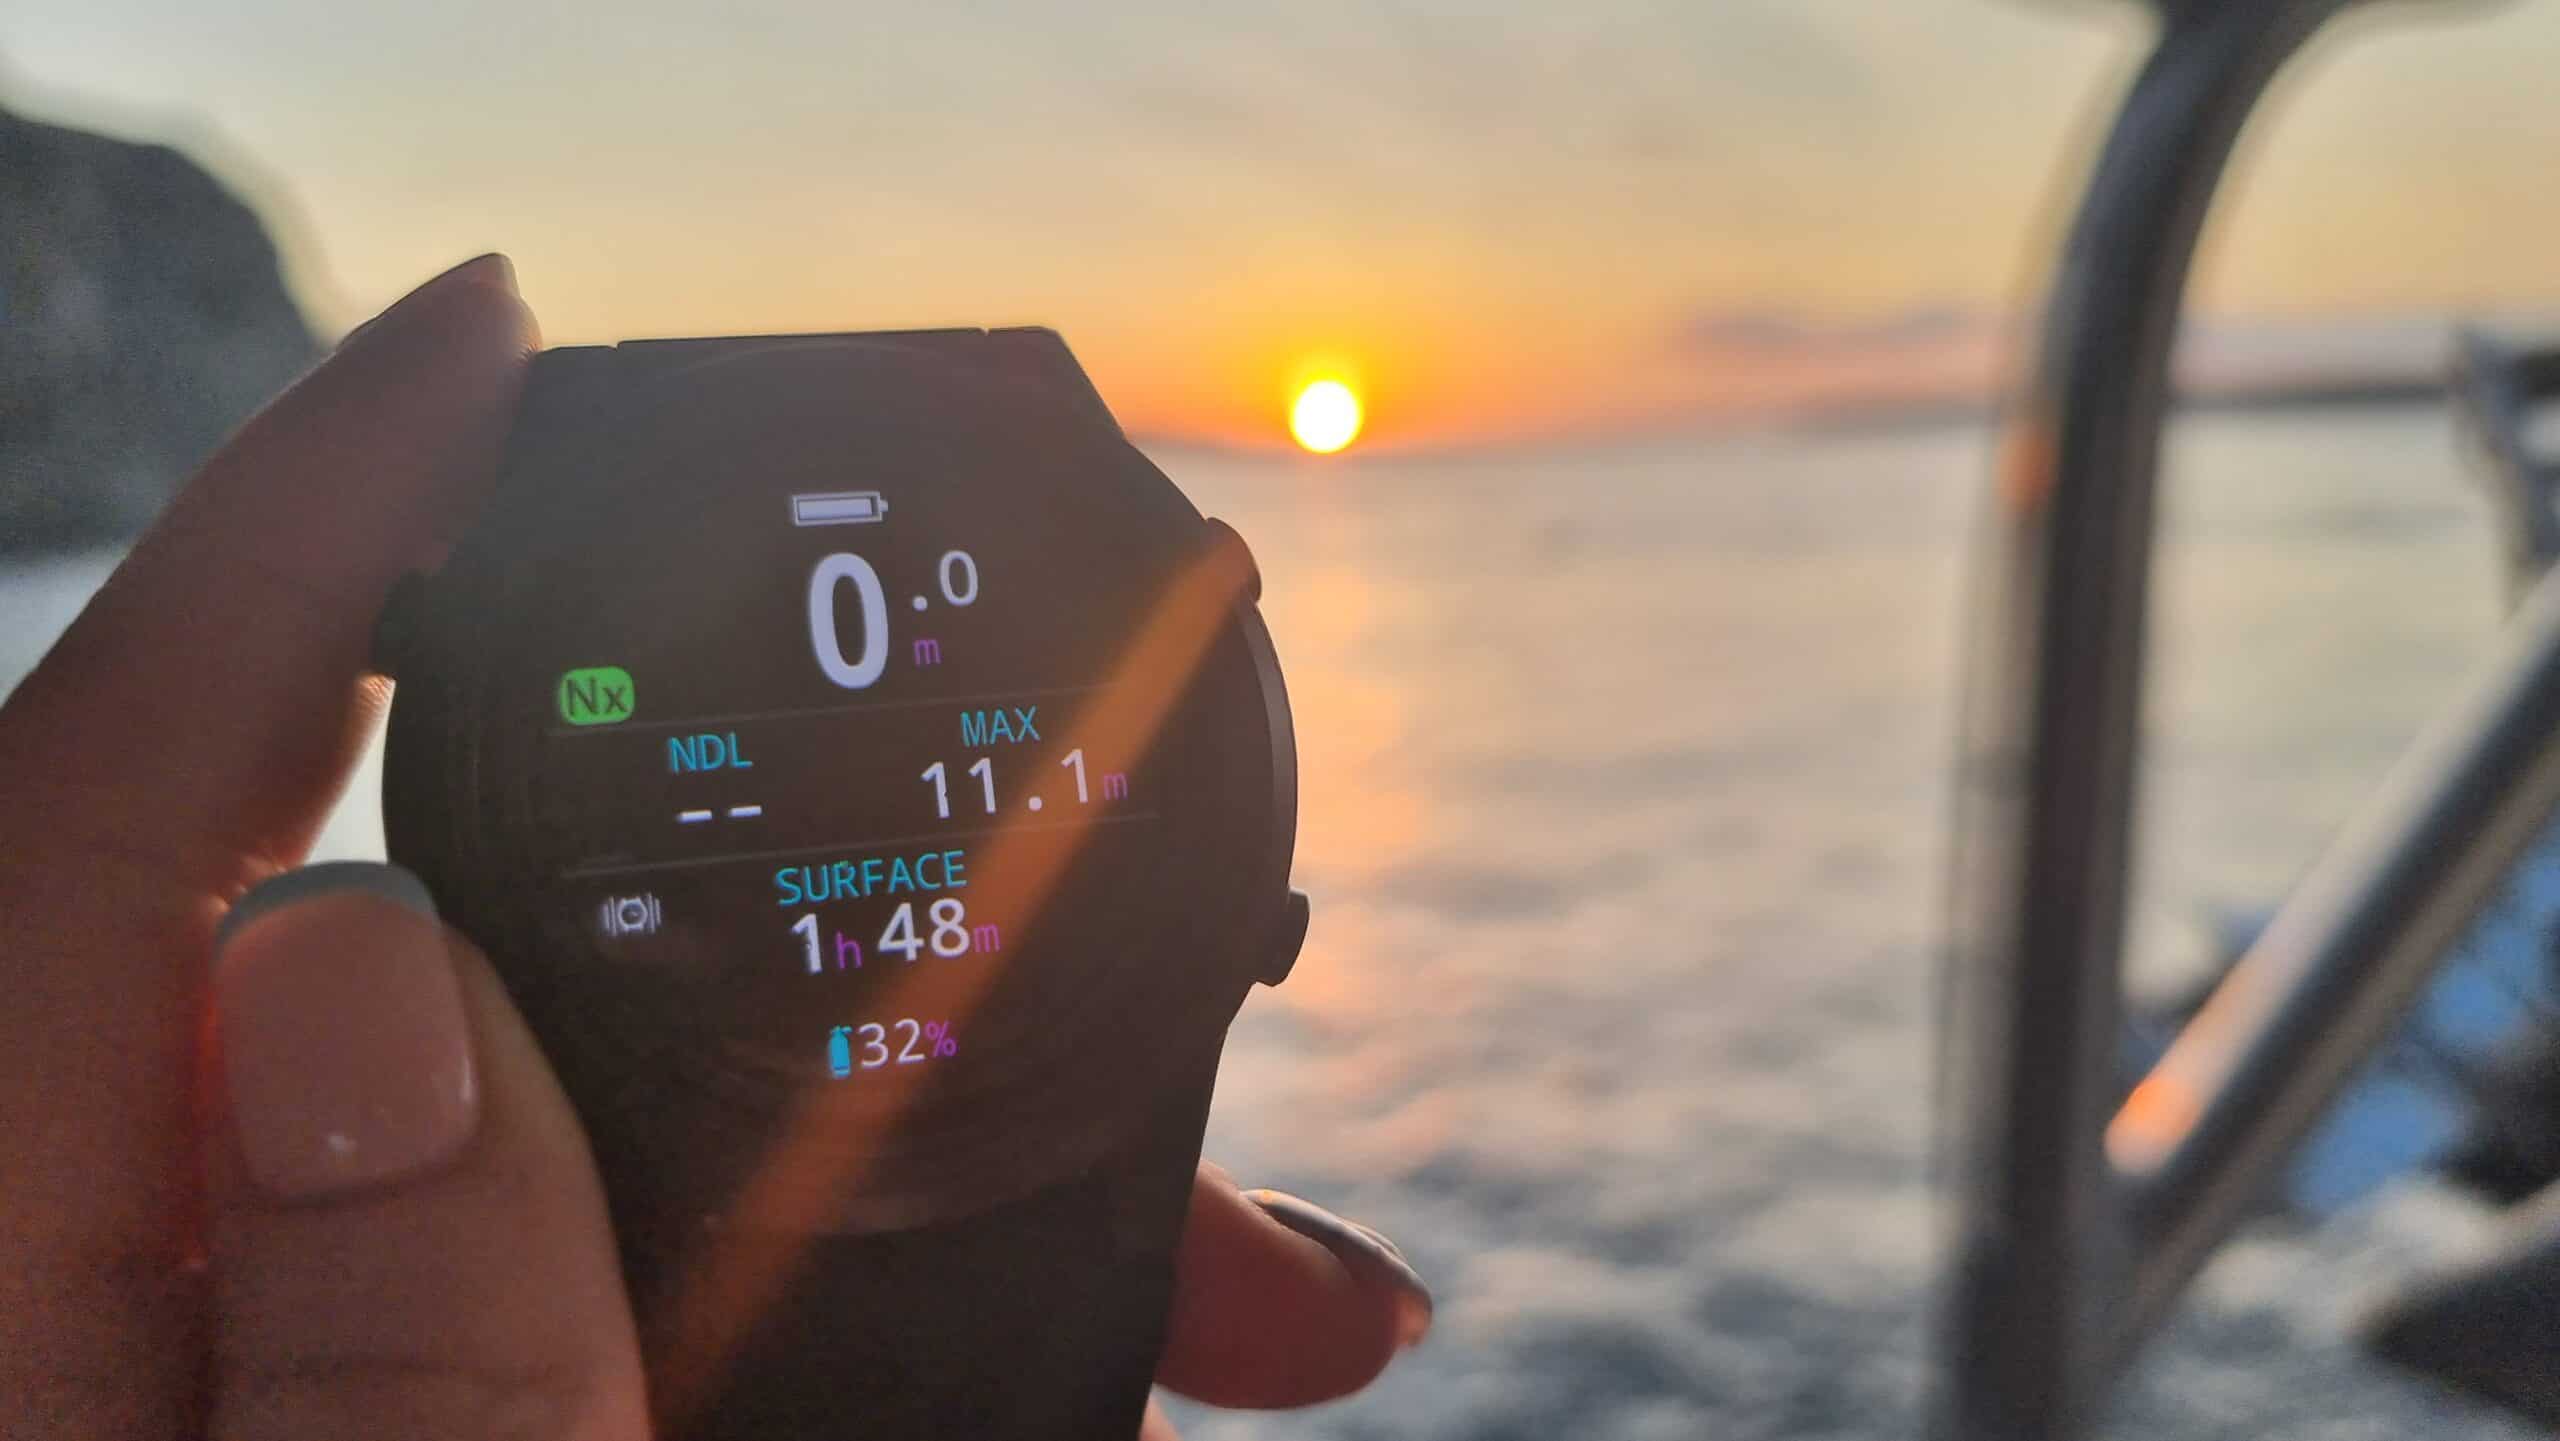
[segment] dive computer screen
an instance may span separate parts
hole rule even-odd
[[[1128,963],[1161,952],[1169,918],[1200,899],[1183,893],[1185,815],[1200,810],[1195,693],[1234,600],[1232,578],[1200,578],[1195,517],[1094,481],[1102,446],[1061,446],[1063,423],[1029,428],[910,363],[777,381],[751,362],[688,378],[683,424],[638,407],[606,492],[631,496],[586,518],[591,530],[545,562],[508,703],[534,737],[519,801],[535,843],[544,930],[580,955],[573,981],[607,1031],[628,1011],[633,1060],[706,1085],[820,1088],[894,1109],[1028,1074],[1107,1066],[1111,1049],[1146,1046]]]

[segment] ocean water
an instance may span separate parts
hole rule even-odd
[[[1304,798],[1297,878],[1316,903],[1308,949],[1288,983],[1251,1000],[1230,1042],[1209,1147],[1242,1181],[1304,1193],[1394,1235],[1439,1293],[1435,1332],[1366,1395],[1309,1413],[1269,1417],[1176,1409],[1193,1438],[1880,1438],[1912,1435],[1925,1379],[1924,1314],[1938,1223],[1929,1186],[1928,1042],[1966,545],[1989,464],[1986,434],[1959,428],[1886,434],[1737,436],[1538,456],[1317,463],[1169,451],[1158,457],[1198,500],[1253,540],[1298,720]],[[2307,417],[2199,417],[2171,445],[2136,926],[2137,968],[2155,983],[2196,962],[2206,913],[2279,895],[2490,644],[2501,605],[2485,509],[2461,479],[2448,424],[2431,409]],[[2452,1193],[2418,1182],[2311,1233],[2261,1230],[2223,1255],[2114,1407],[2119,1435],[2523,1435],[2356,1357],[2343,1332],[2357,1298],[2480,1240],[2488,1220]],[[0,573],[0,678],[20,674],[104,572],[96,557]],[[370,770],[323,841],[333,854],[379,853]]]

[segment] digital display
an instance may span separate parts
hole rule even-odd
[[[1098,426],[1032,394],[1021,405],[1039,424],[990,422],[984,384],[946,383],[910,359],[884,365],[854,354],[835,366],[736,364],[685,379],[686,423],[653,425],[645,410],[609,484],[632,501],[602,507],[540,568],[505,702],[526,732],[501,798],[530,834],[545,948],[571,955],[549,997],[636,1064],[772,1107],[816,1090],[916,1127],[973,1093],[1073,1085],[1143,1061],[1152,1005],[1174,1003],[1204,908],[1228,911],[1271,822],[1236,776],[1270,778],[1272,733],[1241,674],[1233,617],[1248,580],[1177,493],[1149,470],[1144,489],[1113,468],[1144,464]]]

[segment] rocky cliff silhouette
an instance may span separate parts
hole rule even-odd
[[[201,167],[167,146],[131,143],[30,119],[0,107],[0,553],[110,545],[145,526],[180,482],[240,421],[315,360],[320,347],[282,282],[275,248],[257,216]]]

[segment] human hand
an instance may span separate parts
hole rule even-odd
[[[639,1441],[648,1431],[643,1380],[599,1184],[574,1115],[490,967],[403,872],[380,866],[294,874],[384,710],[390,685],[366,670],[371,623],[394,579],[436,562],[489,487],[537,332],[504,259],[488,256],[442,275],[363,328],[214,456],[0,713],[0,917],[0,1218],[0,1438],[511,1438]],[[1303,1405],[1358,1389],[1428,1325],[1429,1298],[1391,1249],[1304,1203],[1251,1199],[1205,1164],[1194,1190],[1159,1381],[1215,1405]],[[1151,1409],[1148,1441],[1172,1435]]]

